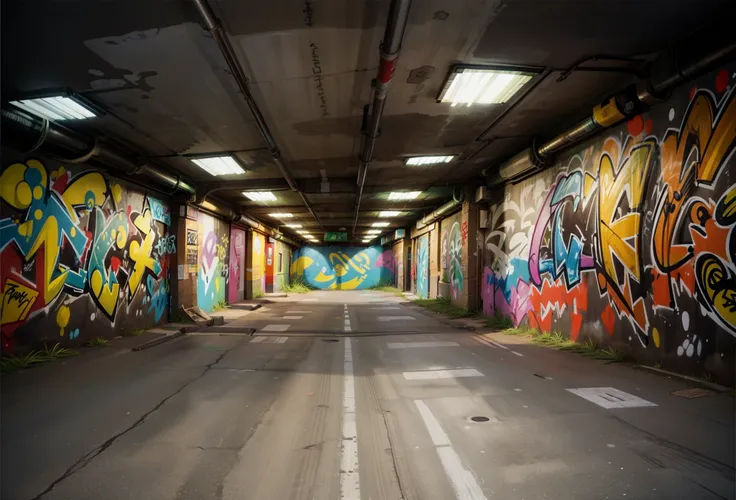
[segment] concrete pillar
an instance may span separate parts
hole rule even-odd
[[[198,227],[195,213],[185,204],[181,203],[172,207],[171,214],[171,223],[176,235],[176,253],[171,260],[171,311],[175,316],[180,307],[188,308],[197,305],[197,278],[199,257],[198,252]]]
[[[440,267],[440,224],[438,222],[433,224],[434,228],[430,231],[429,240],[429,299],[435,299],[438,297],[438,290],[441,270]]]
[[[477,242],[479,227],[479,206],[474,201],[472,188],[468,188],[466,194],[466,201],[463,202],[462,209],[461,226],[463,242],[462,251],[462,266],[465,285],[458,305],[472,310],[476,310],[480,308],[480,296],[479,281],[480,277],[479,262],[482,257],[477,250]]]

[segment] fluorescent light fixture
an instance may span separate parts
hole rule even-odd
[[[406,159],[406,165],[418,166],[425,165],[437,164],[442,163],[448,163],[454,159],[455,155],[448,155],[444,156],[425,156],[411,157]]]
[[[376,227],[381,228],[387,227],[391,224],[388,222],[374,222],[372,225],[372,227]]]
[[[233,157],[229,155],[218,156],[199,158],[190,158],[192,162],[209,173],[214,176],[238,174],[241,174],[245,172],[241,166],[235,161]]]
[[[252,201],[260,202],[271,201],[275,201],[277,199],[273,193],[269,191],[255,191],[251,192],[243,192],[243,195]]]
[[[270,213],[269,216],[276,218],[282,218],[280,219],[289,218],[293,218],[293,214],[291,213],[282,213],[278,212],[276,213]]]
[[[309,238],[313,237],[311,233],[307,231],[297,231],[297,233],[305,237]]]
[[[414,191],[410,192],[390,192],[388,199],[390,200],[403,201],[416,199],[421,193],[421,191]]]
[[[91,118],[99,115],[70,96],[52,96],[52,97],[34,98],[14,101],[10,101],[11,104],[33,114],[52,121],[74,120]]]
[[[380,230],[375,229],[377,230],[369,230],[364,234],[371,235],[375,235],[380,234],[383,232]]]
[[[454,106],[460,104],[470,105],[475,104],[501,104],[505,103],[536,75],[532,72],[499,68],[465,67],[456,66],[452,70],[438,98],[438,102],[450,103]]]
[[[401,215],[401,211],[380,211],[379,213],[379,217],[386,218],[391,217],[395,217]]]
[[[291,224],[286,224],[285,227],[296,229],[297,228],[302,228],[302,226],[301,224],[297,224],[293,223]]]

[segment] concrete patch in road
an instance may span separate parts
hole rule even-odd
[[[377,319],[384,322],[391,321],[416,320],[417,319],[411,316],[378,316]]]
[[[423,342],[391,342],[387,343],[388,349],[397,349],[418,348],[441,347],[452,347],[459,346],[459,344],[455,342],[449,341],[427,341]]]
[[[463,369],[433,370],[409,372],[403,372],[403,375],[406,380],[423,380],[444,379],[485,376],[482,373],[475,369],[465,368]]]
[[[617,389],[610,387],[599,387],[597,388],[575,388],[566,390],[583,398],[597,405],[607,409],[622,408],[645,407],[659,406],[651,402]]]
[[[272,331],[283,332],[288,330],[291,325],[275,324],[270,324],[265,326],[260,330],[263,331]]]

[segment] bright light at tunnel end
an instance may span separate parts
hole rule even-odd
[[[454,106],[461,104],[469,106],[476,104],[504,104],[537,74],[529,71],[491,67],[486,68],[478,67],[467,67],[457,66],[452,68],[445,84],[438,98],[438,102],[445,103],[450,103]]]

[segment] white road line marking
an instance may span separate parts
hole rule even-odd
[[[312,311],[304,310],[288,310],[290,311],[286,311],[285,314],[307,314],[312,313]]]
[[[475,369],[468,369],[429,370],[427,371],[403,372],[403,376],[407,380],[445,379],[454,378],[471,377],[484,376],[482,373]]]
[[[303,299],[299,302],[316,302],[319,300],[315,298],[311,298],[309,299]]]
[[[488,342],[494,345],[495,346],[505,350],[509,350],[509,348],[495,341],[488,339],[484,339]]]
[[[344,331],[346,332],[350,332],[352,331],[350,326],[348,325],[344,327]]]
[[[647,407],[657,406],[659,405],[617,389],[610,387],[599,387],[597,388],[588,388],[566,389],[566,390],[600,406],[607,409],[618,408]]]
[[[523,354],[512,350],[510,352],[514,354],[515,355],[522,357],[524,356]]]
[[[252,343],[259,343],[263,342],[263,340],[267,337],[255,337],[249,342]]]
[[[388,342],[387,345],[389,349],[402,349],[411,348],[434,347],[450,347],[459,346],[459,344],[455,342],[447,341],[428,341],[424,342],[406,342],[402,343],[400,342],[396,343]]]
[[[291,325],[277,324],[269,324],[262,328],[261,331],[273,331],[282,332],[288,330],[288,329]]]
[[[401,307],[385,306],[381,307],[372,307],[368,309],[377,310],[398,310],[402,309]]]
[[[360,500],[360,488],[358,464],[358,452],[355,397],[354,372],[351,339],[346,337],[345,342],[344,365],[343,407],[342,439],[340,469],[341,479],[341,493],[340,498],[346,500]]]
[[[250,343],[276,343],[281,344],[285,343],[288,339],[288,337],[273,337],[259,336],[251,340]]]
[[[275,337],[273,341],[275,343],[281,344],[285,343],[288,339],[288,337]]]
[[[413,320],[417,319],[411,316],[379,316],[377,317],[378,321],[388,321],[407,320]]]
[[[303,319],[304,316],[294,316],[288,315],[290,316],[284,316],[280,319],[292,320],[296,320]]]
[[[482,500],[486,498],[472,471],[465,467],[439,422],[425,403],[420,400],[414,400],[415,404],[429,433],[443,468],[455,492],[457,500]]]

